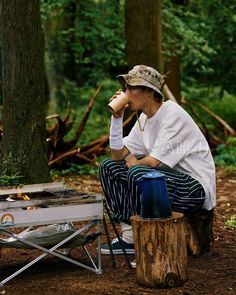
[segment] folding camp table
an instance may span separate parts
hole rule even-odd
[[[19,241],[28,247],[41,250],[43,254],[39,256],[5,279],[0,282],[0,286],[2,286],[16,276],[49,254],[50,254],[98,274],[102,274],[101,261],[101,241],[100,237],[101,223],[103,219],[103,203],[104,197],[101,195],[91,195],[81,194],[73,190],[66,190],[64,183],[50,183],[52,184],[30,185],[26,185],[21,188],[13,189],[0,189],[0,234],[12,237]],[[49,248],[49,249],[29,240],[23,239],[13,232],[12,229],[53,224],[60,224],[74,222],[82,222],[81,227],[70,234],[55,245]],[[73,242],[78,236],[88,232],[94,228],[96,229],[97,249],[97,266],[85,245],[82,245],[90,261],[91,265],[85,264],[60,253],[57,249],[63,247],[66,243]],[[25,200],[7,201],[5,196],[11,196],[17,193],[30,195],[30,200]],[[36,198],[33,196],[37,194]]]

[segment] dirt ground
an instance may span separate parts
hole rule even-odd
[[[123,255],[116,256],[117,268],[113,267],[109,256],[103,256],[102,260],[103,274],[98,275],[52,256],[48,256],[31,267],[10,281],[0,290],[0,294],[19,295],[27,294],[30,295],[47,295],[100,294],[104,295],[113,294],[145,294],[176,295],[180,294],[189,295],[213,294],[226,295],[231,295],[236,294],[236,258],[235,229],[226,226],[225,222],[231,216],[236,213],[236,175],[227,175],[222,171],[218,171],[217,178],[217,206],[215,211],[214,228],[214,242],[210,252],[199,258],[188,257],[188,261],[187,280],[183,286],[177,288],[167,289],[153,289],[139,286],[136,281],[135,270],[129,269],[124,259]],[[0,280],[2,280],[37,256],[39,252],[32,250],[3,249],[1,253],[0,266]],[[64,179],[69,187],[78,189],[79,191],[87,193],[100,193],[101,189],[98,180],[88,176],[86,177],[68,177]],[[75,248],[71,253],[72,256],[84,260],[81,250]],[[105,239],[103,230],[102,239]],[[131,260],[134,257],[129,256]]]

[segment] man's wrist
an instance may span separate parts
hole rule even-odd
[[[113,150],[120,150],[124,147],[123,140],[123,116],[118,118],[114,118],[113,115],[111,119],[110,134],[109,138],[110,148]]]

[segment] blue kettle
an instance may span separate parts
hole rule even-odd
[[[141,202],[141,210],[140,217],[147,219],[162,219],[171,217],[172,214],[170,201],[169,198],[165,179],[165,175],[156,171],[152,171],[154,172],[149,172],[144,174],[141,179],[136,181],[138,188],[138,190],[141,195],[140,204]]]

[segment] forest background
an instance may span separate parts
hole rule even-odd
[[[48,129],[52,128],[55,119],[70,117],[67,127],[71,126],[63,134],[62,142],[68,142],[74,139],[80,123],[88,107],[89,101],[100,85],[85,125],[73,148],[87,145],[108,133],[110,118],[110,114],[106,107],[108,100],[120,86],[116,80],[116,75],[127,72],[134,64],[145,63],[155,67],[164,75],[167,85],[178,102],[191,114],[205,134],[214,154],[216,164],[225,166],[231,170],[235,170],[236,158],[236,140],[235,136],[236,124],[236,58],[235,54],[236,46],[236,26],[235,1],[231,0],[227,1],[220,0],[212,1],[171,1],[165,0],[159,1],[89,0],[40,0],[41,19],[44,38],[44,55],[46,88],[45,93],[48,119],[47,124]],[[50,166],[50,173],[71,174],[69,173],[82,174],[86,173],[97,174],[97,165],[110,152],[108,148],[92,155],[92,160],[84,158],[66,157]],[[6,173],[0,177],[3,184],[8,183],[16,178],[17,171],[10,175]],[[4,121],[0,116],[0,122]],[[0,100],[2,105],[2,94]]]
[[[125,7],[125,1],[73,1],[69,0],[57,1],[42,1],[42,12],[46,44],[46,54],[47,78],[54,72],[54,81],[49,82],[48,102],[50,106],[49,110],[51,114],[65,110],[69,100],[76,115],[77,123],[85,111],[89,99],[97,85],[102,82],[102,88],[97,98],[87,124],[78,144],[82,145],[98,138],[108,132],[110,115],[106,108],[107,101],[120,86],[115,79],[117,74],[124,73],[134,65],[136,60],[142,60],[142,55],[148,55],[149,51],[138,53],[140,45],[134,31],[131,35],[128,30],[129,24],[136,18],[145,19],[145,13],[144,5],[148,6],[146,1],[139,1],[132,4],[129,0]],[[161,10],[162,44],[161,50],[162,60],[158,65],[158,70],[164,74],[171,73],[176,76],[168,84],[177,99],[188,101],[186,108],[191,114],[201,127],[204,124],[206,130],[216,138],[212,147],[216,163],[220,165],[234,166],[236,162],[236,141],[218,121],[196,103],[202,103],[223,119],[235,130],[236,126],[236,57],[234,53],[236,49],[236,26],[235,1],[212,1],[169,1],[163,0]],[[64,173],[71,172],[84,173],[85,165],[83,169],[72,164]],[[142,31],[145,27],[141,25],[137,28],[138,34],[143,35],[143,39],[151,37],[148,32]],[[130,49],[132,41],[137,44],[136,48]],[[133,6],[141,6],[139,10]],[[143,41],[139,36],[139,42]],[[149,43],[155,42],[149,39]]]
[[[163,74],[166,83],[163,88],[166,99],[173,98],[189,112],[201,129],[209,142],[217,167],[217,204],[214,215],[214,242],[210,252],[195,260],[189,257],[188,280],[184,287],[168,291],[158,290],[159,294],[231,294],[235,289],[235,230],[236,224],[235,203],[236,171],[236,66],[236,1],[230,0],[92,0],[0,0],[0,46],[1,50],[0,77],[0,186],[28,183],[37,183],[60,179],[65,180],[69,187],[75,188],[82,192],[101,193],[101,187],[97,176],[98,166],[102,159],[109,156],[108,133],[111,113],[107,109],[107,101],[120,86],[116,79],[117,74],[125,73],[136,64],[147,64],[156,68]],[[122,257],[118,261],[120,267],[113,269],[108,258],[103,258],[105,274],[96,279],[86,273],[78,278],[78,268],[73,269],[54,260],[47,259],[35,269],[6,287],[9,294],[78,294],[83,290],[87,294],[114,294],[114,289],[116,294],[156,294],[155,290],[144,289],[136,284],[135,273],[123,268],[124,264]],[[7,248],[3,253],[0,268],[1,276],[7,276],[19,264],[25,262],[26,254],[18,251],[15,255]],[[124,132],[128,131],[132,124],[132,114],[126,113],[127,118]]]

